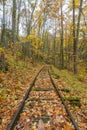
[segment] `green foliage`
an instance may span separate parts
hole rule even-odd
[[[84,80],[84,79],[83,75],[77,75],[76,77],[78,80],[83,82]]]
[[[20,57],[22,54],[21,52],[17,51],[16,54],[16,56]]]
[[[13,67],[15,66],[15,61],[13,57],[9,57],[11,58],[8,58],[8,61],[12,68]]]
[[[30,35],[26,37],[23,41],[24,43],[29,42],[31,43],[33,48],[36,49],[40,48],[44,43],[43,44],[42,40],[34,35]]]
[[[62,81],[66,82],[66,86],[69,88],[70,88],[72,94],[73,92],[73,95],[78,94],[76,93],[80,94],[84,93],[86,91],[85,86],[84,82],[85,84],[86,82],[87,81],[83,82],[84,80],[83,81],[84,75],[81,75],[81,77],[78,75],[74,75],[73,73],[66,70],[61,70],[61,71],[58,69],[52,66],[51,67],[51,73],[54,75],[56,73],[60,76],[60,80],[62,83]],[[87,98],[87,96],[84,95],[85,98]]]
[[[4,88],[0,88],[0,93],[1,93],[7,89]]]
[[[60,77],[57,73],[53,73],[53,77],[56,79],[59,79]]]
[[[79,97],[74,97],[76,96],[72,97],[64,97],[64,100],[70,101],[69,102],[71,105],[80,107],[81,105],[81,101]]]
[[[1,97],[4,99],[6,99],[8,95],[9,94],[5,94]]]
[[[6,88],[0,88],[0,98],[3,99],[1,98],[5,99],[7,99],[5,98],[9,95],[4,92],[6,92]],[[3,95],[1,94],[4,93]]]
[[[44,42],[38,37],[34,35],[31,35],[27,36],[27,37],[23,39],[23,43],[26,44],[26,43],[30,43],[30,44],[32,47],[33,54],[34,56],[38,55],[42,56],[42,52],[41,49],[44,44]]]
[[[69,88],[63,88],[59,90],[66,92],[67,92],[67,93],[71,91],[71,89]]]
[[[64,100],[67,100],[71,102],[74,101],[80,101],[80,99],[81,98],[77,97],[73,96],[75,97],[65,97]]]
[[[8,63],[10,67],[14,69],[15,68],[19,69],[17,70],[20,71],[22,73],[24,71],[25,67],[25,62],[21,60],[17,60],[15,57],[12,57],[8,58]],[[19,52],[16,54],[19,56],[22,54]]]
[[[5,53],[5,50],[4,49],[0,47],[0,53]]]
[[[17,64],[20,69],[23,69],[25,67],[25,63],[22,61],[18,61],[18,63]]]

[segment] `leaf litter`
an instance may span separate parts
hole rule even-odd
[[[41,68],[40,64],[39,66],[38,64],[37,66],[33,68],[33,66],[30,66],[30,64],[28,61],[27,64],[26,68],[24,68],[24,71],[19,70],[19,66],[16,65],[15,68],[11,68],[13,67],[9,66],[9,71],[6,73],[4,73],[0,71],[0,130],[6,130],[6,129],[12,118],[18,108],[20,103],[28,88],[30,83],[31,83],[34,77],[34,73],[35,74],[37,73],[39,68]],[[33,76],[32,74],[33,72]]]
[[[39,130],[38,127],[38,123],[39,125],[40,120],[42,120],[44,124],[44,129],[47,130],[74,130],[74,128],[63,105],[60,100],[56,94],[54,89],[51,91],[31,91],[31,92],[27,100],[26,101],[25,106],[20,116],[20,118],[15,128],[15,130],[26,130],[26,126],[27,128],[27,130]],[[51,84],[49,76],[47,70],[43,70],[39,75],[34,87],[38,88],[53,88],[52,84]],[[31,99],[38,99],[36,100],[29,100]]]
[[[78,89],[73,87],[72,85],[71,87],[73,88],[69,88],[71,89],[70,93],[67,93],[63,91],[60,91],[60,92],[62,96],[62,97],[66,97],[67,96],[69,98],[79,96],[79,97],[81,100],[81,105],[79,106],[74,106],[67,101],[65,101],[68,106],[69,110],[70,110],[74,117],[74,118],[78,124],[79,128],[82,130],[87,130],[87,102],[84,97],[85,96],[85,91],[84,94],[83,93],[78,91]],[[65,89],[67,85],[67,84],[64,80],[60,79],[58,80],[54,78],[54,80],[56,84],[58,87],[58,88],[63,89]],[[83,94],[84,96],[82,96]]]

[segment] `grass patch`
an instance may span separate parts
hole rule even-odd
[[[12,69],[16,66],[16,62],[12,56],[9,58],[8,59],[8,63],[11,69],[12,67]]]
[[[76,77],[79,81],[84,82],[85,80],[83,76],[84,75],[77,75]]]
[[[64,100],[67,100],[71,102],[74,101],[80,101],[80,98],[78,97],[64,97]]]
[[[56,73],[54,73],[53,76],[55,79],[59,79],[61,77]]]
[[[66,87],[70,88],[71,92],[70,92],[72,96],[74,96],[78,94],[79,97],[84,98],[82,99],[86,101],[87,99],[86,92],[87,94],[87,85],[85,80],[84,82],[84,78],[85,74],[81,74],[81,73],[77,75],[75,75],[71,72],[67,70],[60,70],[52,66],[51,66],[50,70],[52,75],[56,75],[54,74],[59,75],[60,79],[59,80],[61,84],[64,82],[65,82],[66,86],[64,87],[68,86]],[[82,73],[84,73],[83,71]]]
[[[6,88],[0,88],[0,93],[3,93],[1,92],[6,91]]]
[[[78,80],[78,77],[80,76],[75,76],[73,73],[66,70],[58,70],[57,68],[51,67],[51,71],[52,75],[56,75],[55,74],[57,75],[58,74],[61,80],[61,81],[65,81],[68,87],[68,88],[72,89],[75,88],[79,90],[79,91],[83,91],[83,82],[80,81],[82,80]]]
[[[70,88],[63,88],[58,90],[63,91],[69,93],[71,91]]]

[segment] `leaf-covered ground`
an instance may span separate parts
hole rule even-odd
[[[46,130],[53,130],[51,129],[58,130],[74,130],[74,128],[66,112],[64,107],[59,98],[56,94],[52,85],[50,81],[50,79],[47,71],[46,69],[42,71],[38,77],[37,81],[36,82],[32,92],[31,92],[29,97],[26,101],[26,103],[22,113],[21,114],[20,119],[18,123],[15,128],[15,130],[26,130],[26,126],[27,127],[28,127],[27,129],[32,129],[37,130],[38,126],[38,123],[40,119],[42,119],[44,123],[44,126]],[[41,90],[41,91],[36,91],[36,87],[39,90],[40,88],[45,89],[49,88],[47,89],[50,91],[45,91]]]
[[[25,63],[23,60],[18,59],[14,56],[11,55],[11,53],[9,53],[6,55],[8,66],[8,71],[5,73],[4,74],[1,70],[0,73],[0,130],[6,130],[7,126],[9,123],[11,119],[18,107],[29,86],[29,85],[32,81],[35,75],[41,67],[41,65],[36,65],[36,66],[31,63],[26,59]]]
[[[66,89],[70,91],[71,92],[67,92],[67,93],[63,91],[60,91],[62,95],[65,99],[69,99],[65,101],[68,105],[68,106],[72,113],[75,119],[78,123],[78,124],[81,129],[82,130],[87,130],[87,82],[86,77],[87,79],[87,73],[81,74],[80,75],[76,75],[76,76],[69,72],[65,70],[61,70],[61,71],[53,67],[51,69],[52,75],[53,73],[54,80],[59,88],[62,90],[62,89]],[[75,100],[79,99],[80,102],[75,102],[77,101],[71,102],[70,103],[70,99],[77,99]],[[81,70],[82,72],[83,73],[83,70]]]
[[[49,77],[47,73],[47,71],[44,72],[40,74],[32,92],[31,93],[27,101],[26,102],[25,107],[21,115],[20,120],[14,129],[19,130],[27,130],[27,128],[31,130],[31,129],[35,130],[38,126],[38,122],[41,118],[46,122],[44,127],[48,130],[54,129],[55,130],[74,130],[74,129],[61,102],[52,89],[53,88],[50,82]],[[6,58],[8,65],[8,71],[5,73],[1,71],[0,72],[0,130],[6,130],[7,127],[13,116],[24,96],[30,84],[35,76],[35,74],[39,71],[42,66],[43,65],[36,64],[32,64],[26,57],[26,62],[22,59],[15,56],[16,55],[12,56],[9,52],[6,56]],[[82,130],[86,130],[87,128],[87,73],[83,73],[80,74],[75,76],[72,73],[65,70],[61,70],[61,71],[53,67],[52,66],[51,71],[55,82],[59,88],[62,95],[65,101],[68,105],[70,110],[74,116],[75,120],[77,121],[79,126]],[[49,88],[50,86],[50,91],[35,91],[35,88]],[[71,98],[78,99],[79,103],[75,102],[70,102]],[[79,71],[83,72],[83,70]],[[66,89],[66,91],[64,90],[62,89]],[[39,99],[37,98],[41,98],[41,100]],[[37,99],[36,101],[34,100]]]

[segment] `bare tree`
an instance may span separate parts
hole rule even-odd
[[[65,68],[64,67],[64,42],[63,38],[64,40],[64,35],[63,22],[63,1],[61,1],[61,40],[60,51],[61,63],[61,69]]]
[[[19,36],[19,29],[20,17],[20,12],[21,8],[22,0],[19,0],[18,3],[18,12],[17,16],[18,14],[17,19],[17,36]]]
[[[32,10],[30,15],[30,19],[28,20],[27,29],[27,35],[29,35],[31,31],[32,23],[32,21],[35,9],[37,5],[38,0],[35,0],[35,2],[33,6],[29,0],[28,1],[28,2],[31,6],[31,10]]]
[[[17,41],[16,40],[16,0],[13,0],[13,4],[12,17],[12,34],[13,42]]]
[[[3,46],[6,47],[5,32],[5,0],[2,1],[3,5],[3,15],[2,26],[2,30],[1,41]]]
[[[77,60],[78,54],[77,56],[78,48],[78,44],[79,36],[80,22],[81,14],[82,10],[82,6],[83,0],[80,0],[79,14],[78,17],[77,30],[75,28],[75,0],[73,0],[73,49],[74,63],[74,73],[76,74],[78,70],[77,69]]]

